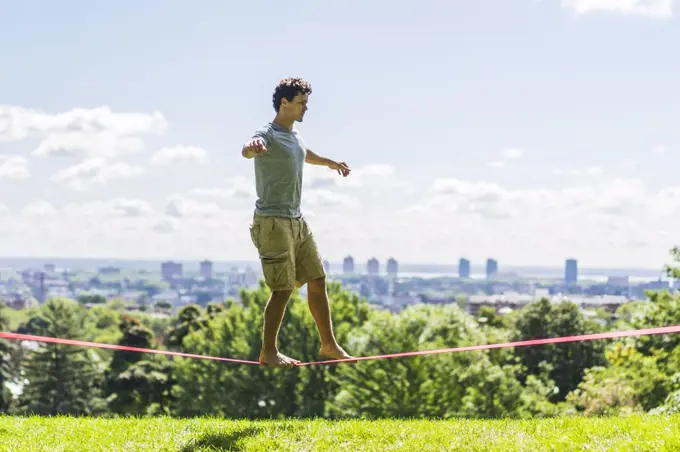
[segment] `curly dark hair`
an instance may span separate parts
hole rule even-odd
[[[273,95],[273,106],[276,112],[278,112],[283,98],[285,98],[289,101],[292,101],[297,94],[311,94],[312,90],[311,84],[307,81],[301,78],[296,78],[290,77],[281,80],[275,89]]]

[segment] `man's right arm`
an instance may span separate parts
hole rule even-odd
[[[244,158],[250,159],[267,152],[267,139],[266,135],[262,132],[257,132],[252,139],[247,142],[243,147],[241,153]]]

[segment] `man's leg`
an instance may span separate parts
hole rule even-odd
[[[284,355],[279,352],[277,341],[278,335],[288,301],[292,292],[288,290],[272,291],[264,312],[263,340],[261,353],[259,359],[260,362],[276,367],[290,367],[300,362]]]
[[[294,246],[293,237],[289,220],[272,217],[256,217],[255,221],[251,230],[252,239],[259,253],[266,285],[270,288],[271,294],[264,311],[263,338],[261,353],[259,359],[261,363],[277,367],[290,367],[299,362],[278,352],[277,340],[278,335],[287,304],[295,284],[294,277]]]
[[[308,303],[310,311],[315,321],[320,337],[321,342],[320,355],[332,359],[346,359],[351,357],[337,342],[333,331],[331,314],[326,285],[326,276],[308,280]]]
[[[308,284],[308,305],[317,327],[321,343],[320,355],[333,359],[341,359],[352,358],[338,344],[334,336],[330,306],[327,293],[325,269],[312,233],[307,223],[303,220],[301,226],[302,230],[297,245],[295,268],[296,272],[295,277],[298,285]]]

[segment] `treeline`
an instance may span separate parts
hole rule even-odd
[[[234,418],[319,417],[409,417],[480,417],[484,418],[622,414],[641,411],[672,412],[680,408],[680,335],[663,335],[364,361],[354,364],[324,365],[283,369],[188,358],[41,343],[21,343],[0,339],[0,411],[12,414],[126,415],[219,416]],[[476,317],[465,313],[456,305],[417,305],[396,314],[369,306],[364,300],[334,284],[328,284],[336,335],[341,344],[355,357],[422,350],[680,324],[680,295],[663,292],[651,293],[649,301],[631,302],[621,307],[614,316],[603,312],[587,317],[571,302],[551,303],[544,299],[503,317],[486,308]],[[268,291],[262,284],[259,289],[242,291],[242,304],[230,302],[184,307],[174,317],[156,318],[150,313],[126,313],[120,305],[107,304],[86,308],[75,300],[51,299],[13,329],[20,333],[103,342],[208,355],[256,360],[261,346],[261,328]],[[294,294],[280,332],[279,345],[283,352],[302,361],[318,361],[319,337],[305,300]],[[10,310],[0,307],[0,330],[8,331]]]

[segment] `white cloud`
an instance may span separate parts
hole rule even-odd
[[[625,159],[620,162],[620,166],[624,168],[631,168],[637,165],[638,164],[637,160],[629,158]]]
[[[634,262],[637,256],[649,256],[655,253],[659,259],[666,259],[663,255],[674,244],[666,240],[665,232],[680,229],[680,186],[650,192],[639,179],[625,179],[599,182],[592,185],[550,190],[544,189],[507,189],[497,184],[481,181],[474,182],[455,179],[440,179],[434,182],[424,202],[400,211],[402,220],[406,221],[417,213],[422,225],[437,224],[437,228],[447,234],[424,240],[422,248],[448,250],[457,254],[504,256],[512,260],[521,259],[527,263],[551,259],[557,264],[567,249],[595,265],[617,261]],[[645,264],[633,262],[632,266]]]
[[[513,160],[520,159],[524,156],[525,152],[524,150],[515,148],[508,148],[503,150],[502,154],[504,158]]]
[[[129,218],[148,217],[153,215],[154,211],[149,202],[140,199],[116,198],[106,202],[100,201],[88,202],[81,204],[68,204],[64,207],[63,212],[69,215],[92,217],[101,217],[105,218],[112,217],[124,217]]]
[[[355,173],[355,175],[359,175],[359,177],[366,178],[370,177],[385,178],[391,177],[395,175],[395,170],[393,166],[386,164],[371,164],[358,169]]]
[[[668,153],[668,148],[664,145],[659,145],[654,148],[654,152],[661,155]]]
[[[315,190],[310,190],[303,194],[303,202],[312,206],[335,207],[346,207],[353,208],[358,207],[362,204],[358,200],[347,195],[330,191],[325,189],[319,189]]]
[[[14,106],[0,105],[0,142],[13,142],[36,137],[41,140],[32,154],[39,156],[64,156],[113,157],[123,154],[138,152],[144,149],[144,144],[139,135],[146,134],[162,135],[168,129],[167,121],[161,113],[117,113],[106,107],[90,108],[79,108],[55,114],[33,109]]]
[[[79,108],[56,114],[47,113],[43,111],[14,106],[0,105],[0,141],[18,141],[33,136],[68,133],[78,133],[92,135],[107,133],[118,136],[128,136],[146,133],[163,134],[167,128],[167,121],[161,113],[155,112],[151,114],[135,113],[116,113],[107,107],[101,107],[89,109]]]
[[[374,164],[356,167],[346,179],[326,167],[306,165],[303,193],[303,209],[312,226],[323,257],[335,261],[350,253],[360,261],[372,256],[383,258],[394,255],[401,261],[455,263],[462,254],[480,261],[489,256],[521,264],[560,263],[565,254],[574,254],[587,265],[623,262],[641,265],[660,263],[680,227],[680,186],[651,190],[637,179],[608,181],[600,177],[575,180],[573,186],[556,189],[515,189],[489,181],[434,178],[429,187],[412,186],[388,164]],[[239,175],[182,192],[155,203],[142,199],[118,198],[61,204],[53,199],[30,202],[16,209],[0,202],[0,246],[7,255],[63,255],[88,257],[258,259],[248,233],[255,196],[255,180]],[[160,113],[115,113],[108,109],[78,109],[56,114],[0,105],[0,142],[36,139],[35,156],[84,156],[85,160],[56,172],[50,180],[78,190],[144,174],[144,168],[117,159],[122,156],[145,150],[143,134],[163,134],[168,124]],[[207,152],[191,146],[177,146],[162,149],[149,159],[157,165],[179,161],[206,162]],[[29,178],[28,160],[23,157],[0,157],[0,177]],[[522,149],[510,148],[498,151],[495,166],[509,165],[527,154]],[[595,167],[557,170],[557,174],[600,176],[603,169]]]
[[[0,163],[0,177],[18,180],[30,178],[30,173],[28,169],[28,160],[23,157],[9,157]]]
[[[604,11],[649,17],[660,19],[670,19],[673,15],[673,0],[560,0],[563,7],[571,9],[577,13],[582,14]]]
[[[179,162],[204,163],[207,158],[207,153],[204,149],[193,146],[178,145],[178,146],[164,148],[156,152],[151,159],[151,163],[155,165],[166,165]]]
[[[180,195],[173,195],[168,198],[165,209],[166,215],[177,218],[194,217],[219,217],[223,212],[219,205],[211,202],[205,203]]]
[[[43,140],[33,152],[33,155],[40,156],[97,156],[110,158],[118,155],[134,153],[142,151],[145,147],[143,141],[138,137],[133,137],[119,136],[111,132],[89,133],[72,132],[70,133],[57,133],[49,135]]]
[[[384,187],[388,184],[394,186],[403,184],[396,180],[394,167],[386,164],[371,164],[357,169],[353,169],[347,177],[340,176],[337,172],[326,167],[309,165],[305,166],[304,173],[304,183],[306,188],[313,189],[335,187],[357,188],[372,184],[379,184]]]
[[[625,264],[633,267],[659,265],[666,259],[680,226],[680,185],[653,190],[638,179],[609,180],[596,178],[555,189],[515,189],[492,181],[439,178],[421,191],[412,203],[407,203],[400,192],[380,192],[385,202],[367,202],[363,189],[350,194],[341,190],[316,189],[304,191],[305,216],[309,218],[323,257],[336,262],[351,253],[359,262],[376,255],[381,261],[392,255],[401,261],[454,263],[465,254],[478,264],[488,257],[497,257],[501,264],[562,265],[564,258],[574,254],[584,266]],[[0,246],[9,254],[165,258],[258,259],[247,232],[252,216],[252,204],[236,210],[225,201],[225,205],[185,194],[177,194],[156,205],[142,199],[119,198],[58,206],[37,200],[14,213],[2,208]],[[35,215],[50,215],[49,221],[35,221]],[[390,200],[401,206],[393,209]]]
[[[80,204],[76,203],[68,203],[59,209],[49,202],[44,200],[35,201],[24,206],[21,210],[21,215],[32,216],[50,216],[61,215],[66,217],[79,218],[93,218],[104,219],[114,217],[131,218],[148,217],[154,215],[154,209],[148,201],[138,199],[120,198],[115,198],[108,201],[93,201]]]
[[[178,226],[176,220],[166,218],[161,220],[152,227],[154,231],[160,234],[171,234],[178,231]]]
[[[506,148],[501,151],[501,157],[492,161],[488,163],[488,166],[495,168],[504,168],[509,160],[518,160],[523,158],[526,152],[522,149],[516,148]]]
[[[54,174],[50,179],[51,181],[64,184],[68,187],[75,190],[85,190],[92,185],[99,184],[105,184],[112,180],[128,178],[138,176],[144,173],[144,169],[140,166],[129,164],[125,162],[118,162],[112,161],[102,158],[91,158],[80,163],[61,170]]]
[[[551,172],[555,175],[578,176],[584,175],[589,176],[597,176],[601,175],[605,172],[601,167],[595,166],[591,166],[586,168],[578,169],[555,169]]]
[[[224,178],[225,185],[220,187],[206,188],[196,188],[189,191],[189,196],[206,197],[224,199],[244,200],[251,201],[256,197],[255,181],[242,176],[236,176],[234,177]]]
[[[21,211],[22,215],[33,216],[52,216],[57,214],[57,211],[53,205],[46,201],[42,200],[33,202],[25,206]]]
[[[670,209],[680,209],[680,198],[677,187],[670,187],[652,195],[646,192],[644,185],[639,179],[622,179],[600,182],[590,186],[580,186],[556,190],[540,189],[513,190],[504,188],[497,184],[481,181],[473,182],[456,179],[439,179],[434,182],[426,205],[436,212],[445,211],[465,215],[469,214],[487,219],[512,218],[537,219],[549,214],[555,218],[573,218],[583,222],[596,217],[600,219],[607,217],[646,214],[657,215],[656,209],[660,206],[659,202],[663,200],[666,205],[664,212]]]

